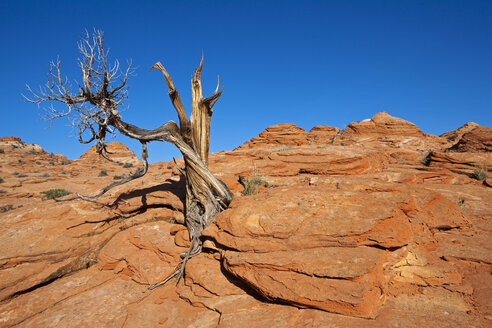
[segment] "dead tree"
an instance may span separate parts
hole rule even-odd
[[[97,142],[97,150],[100,155],[107,153],[105,142],[106,135],[117,131],[131,138],[139,140],[143,146],[141,158],[143,165],[128,177],[107,186],[95,195],[90,196],[78,194],[69,200],[80,199],[95,199],[114,187],[144,176],[148,169],[146,143],[153,141],[167,141],[175,145],[183,155],[185,165],[184,170],[179,169],[186,179],[185,223],[189,232],[191,245],[188,251],[182,255],[182,260],[177,266],[175,272],[164,281],[150,288],[154,288],[177,276],[177,283],[182,277],[187,260],[200,253],[202,249],[201,233],[231,202],[233,195],[224,183],[215,177],[208,169],[208,161],[210,130],[210,122],[214,106],[221,94],[218,83],[215,91],[210,97],[204,98],[202,93],[201,76],[203,58],[191,79],[192,95],[192,107],[189,119],[171,77],[159,61],[151,67],[162,72],[169,91],[169,96],[179,118],[179,125],[172,120],[154,129],[147,130],[123,121],[121,114],[128,91],[127,82],[133,71],[130,63],[126,71],[121,71],[118,60],[111,65],[107,62],[109,52],[104,49],[103,32],[95,30],[92,35],[87,32],[85,37],[78,45],[81,56],[78,61],[82,74],[82,83],[77,85],[78,92],[73,92],[70,83],[62,77],[59,60],[50,63],[46,84],[36,92],[27,86],[30,96],[25,98],[30,102],[37,103],[49,102],[51,106],[46,111],[47,119],[51,121],[61,117],[69,117],[74,127],[78,130],[80,143]],[[61,111],[52,106],[54,102],[66,105],[66,111]]]

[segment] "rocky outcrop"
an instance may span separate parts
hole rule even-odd
[[[115,162],[124,163],[130,163],[134,164],[139,161],[137,157],[127,146],[115,141],[108,143],[106,147],[107,153],[104,154],[104,157],[100,155],[96,152],[96,146],[93,146],[87,151],[79,157],[78,161],[83,161],[93,163],[104,162],[110,160]]]
[[[464,134],[480,126],[479,124],[472,122],[468,122],[459,128],[442,134],[440,137],[445,138],[449,141],[455,143],[459,141]]]
[[[326,144],[332,144],[335,138],[339,133],[340,131],[338,128],[324,125],[320,125],[313,127],[309,132],[307,136],[309,142],[313,142],[321,145]]]
[[[17,142],[21,142],[21,138],[12,136],[7,136],[9,137],[0,137],[0,142],[10,142],[12,141]]]
[[[307,132],[292,125],[280,125],[268,128],[258,137],[235,150],[210,154],[209,164],[213,173],[226,183],[236,196],[230,206],[204,232],[204,252],[188,262],[183,282],[176,287],[173,283],[148,291],[147,285],[159,281],[172,271],[190,242],[183,221],[184,181],[173,163],[153,163],[145,177],[113,189],[95,202],[43,200],[42,191],[58,188],[90,195],[136,168],[138,159],[126,148],[116,143],[109,144],[110,161],[90,152],[75,161],[41,151],[29,151],[30,145],[17,140],[0,142],[0,178],[0,208],[0,326],[36,327],[44,326],[165,327],[326,327],[424,327],[484,327],[490,325],[491,270],[492,264],[490,242],[492,227],[490,176],[481,181],[473,176],[477,166],[492,172],[490,152],[444,152],[454,144],[445,137],[425,135],[411,123],[380,113],[367,122],[355,123],[343,133],[329,126],[318,126]],[[254,174],[263,181],[256,194],[245,196],[237,176],[247,179]]]
[[[344,132],[344,136],[359,136],[363,137],[374,136],[394,136],[417,137],[422,137],[423,133],[416,125],[402,119],[390,116],[386,111],[379,112],[371,118],[358,122],[353,122],[348,125]]]
[[[492,152],[492,128],[483,126],[478,126],[468,132],[464,133],[457,143],[448,149],[448,151],[467,152]]]
[[[270,147],[277,146],[275,147],[290,146],[297,146],[302,145],[307,143],[307,137],[308,133],[303,129],[298,127],[293,124],[279,124],[271,126],[267,128],[257,136],[250,140],[246,142],[236,149],[244,149],[262,147],[266,146]]]

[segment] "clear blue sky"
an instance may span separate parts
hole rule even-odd
[[[368,118],[382,110],[415,123],[425,132],[438,135],[471,121],[488,126],[492,126],[492,1],[225,1],[42,1],[2,0],[0,4],[1,49],[0,54],[1,89],[0,106],[0,136],[16,135],[27,142],[40,144],[46,151],[64,154],[74,160],[90,146],[80,144],[64,120],[57,121],[52,129],[47,129],[48,123],[40,120],[40,109],[22,99],[25,82],[34,87],[44,83],[48,62],[60,55],[65,74],[72,80],[81,78],[76,66],[77,44],[85,29],[103,29],[112,56],[123,63],[130,58],[138,68],[137,75],[130,81],[129,110],[122,114],[125,120],[145,128],[153,128],[169,120],[177,120],[161,74],[147,69],[160,60],[173,78],[187,109],[190,105],[190,78],[204,51],[205,60],[202,78],[206,96],[215,89],[217,73],[225,90],[216,106],[212,122],[211,151],[230,150],[256,135],[269,125],[291,122],[307,130],[319,124],[342,127],[353,121]],[[170,145],[154,142],[150,149],[150,162],[168,160],[180,154]],[[117,140],[127,144],[138,153],[137,143],[121,135]]]

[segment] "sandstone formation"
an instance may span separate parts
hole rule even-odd
[[[139,166],[138,158],[123,145],[114,142],[108,145],[109,160],[98,156],[93,149],[74,161],[46,152],[15,137],[0,138],[0,266],[0,327],[395,327],[489,327],[492,320],[491,180],[492,156],[488,144],[492,135],[490,128],[469,124],[439,137],[425,134],[413,124],[381,112],[369,120],[351,124],[343,131],[327,126],[318,126],[307,132],[290,123],[272,126],[233,151],[210,154],[209,165],[213,173],[226,183],[236,197],[231,204],[204,232],[204,252],[187,263],[184,281],[177,285],[170,283],[149,292],[146,287],[161,280],[171,272],[190,242],[183,222],[184,180],[173,162],[151,164],[147,176],[115,188],[94,202],[42,200],[49,189],[63,189],[90,195]],[[238,181],[238,175],[247,180],[252,176],[263,181],[256,194],[242,195],[244,188]],[[479,181],[473,173],[478,167],[488,176]]]
[[[467,152],[492,152],[492,128],[479,126],[464,134],[462,136],[456,144],[449,148],[450,151]]]
[[[442,134],[440,137],[445,138],[449,141],[452,142],[458,142],[465,133],[469,132],[477,127],[479,127],[479,124],[472,122],[468,122],[459,128]]]

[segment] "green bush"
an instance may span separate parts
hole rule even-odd
[[[244,179],[244,186],[243,195],[251,195],[256,194],[258,186],[266,186],[267,184],[263,177],[258,174],[256,167],[255,167],[252,172],[252,173],[249,178]]]
[[[14,209],[13,205],[5,205],[7,206],[0,207],[0,213],[3,213]]]
[[[108,175],[106,170],[101,170],[98,175],[99,177],[106,176]]]
[[[0,183],[4,182],[4,179],[0,177]]]
[[[40,193],[45,195],[46,196],[42,198],[42,200],[46,200],[53,199],[65,196],[71,194],[71,192],[63,189],[49,189],[51,190],[44,191]]]
[[[484,164],[480,166],[477,166],[474,168],[473,175],[474,178],[481,181],[486,179],[487,177],[487,170]]]
[[[428,151],[427,151],[421,159],[420,161],[422,165],[429,166],[430,162],[430,158],[428,157],[431,155],[432,151],[430,150]]]

